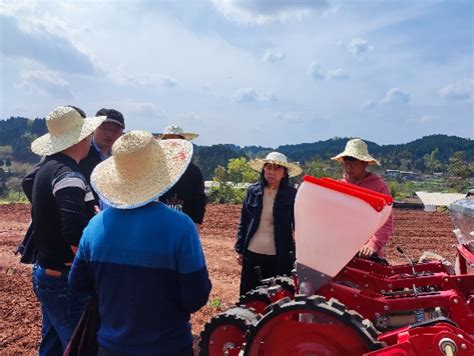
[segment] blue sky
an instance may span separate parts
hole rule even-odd
[[[404,143],[423,136],[438,133],[474,138],[473,2],[460,0],[442,1],[409,1],[251,0],[229,1],[218,0],[160,1],[44,1],[16,0],[0,1],[1,51],[0,118],[5,119],[11,116],[44,117],[56,106],[70,104],[81,107],[91,116],[101,107],[114,108],[124,113],[127,128],[159,132],[169,124],[178,124],[188,131],[201,134],[195,142],[202,145],[225,143],[271,146],[312,142],[338,136],[360,137],[382,144]]]

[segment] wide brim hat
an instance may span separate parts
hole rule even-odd
[[[31,150],[36,154],[43,156],[51,155],[62,151],[78,143],[93,133],[97,128],[106,118],[105,116],[87,118],[83,118],[73,107],[58,107],[51,112],[46,118],[46,124],[48,128],[48,133],[34,140],[31,144]]]
[[[176,125],[168,125],[163,131],[163,133],[159,133],[154,135],[157,139],[161,139],[166,138],[167,135],[178,135],[182,136],[185,140],[191,141],[199,136],[199,134],[195,133],[186,132],[180,127]]]
[[[332,158],[331,159],[336,161],[343,162],[345,156],[353,157],[361,161],[368,162],[369,165],[380,165],[379,161],[369,154],[367,144],[363,140],[359,139],[352,139],[347,142],[344,151]]]
[[[91,184],[102,200],[109,206],[121,209],[133,209],[147,204],[155,200],[166,192],[179,180],[191,161],[193,150],[192,144],[188,141],[179,139],[155,140],[151,133],[144,131],[131,131],[118,139],[112,147],[112,156],[97,165],[91,175]]]
[[[261,172],[263,168],[266,163],[274,164],[282,166],[286,168],[288,172],[288,177],[293,177],[297,176],[302,173],[302,169],[298,165],[294,163],[288,162],[287,158],[285,155],[278,152],[271,152],[263,159],[256,159],[249,161],[249,167],[258,172]]]

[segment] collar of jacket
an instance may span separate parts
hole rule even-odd
[[[263,195],[264,186],[263,182],[258,182],[251,186],[252,193],[256,195]],[[280,186],[278,190],[277,195],[287,194],[289,191],[288,187]]]

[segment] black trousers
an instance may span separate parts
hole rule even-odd
[[[154,354],[143,354],[143,356],[194,356],[192,346],[189,346],[177,352],[158,353]],[[97,356],[142,356],[142,354],[134,354],[118,352],[107,349],[99,345]]]
[[[261,285],[258,274],[255,269],[255,267],[259,267],[261,272],[262,279],[270,278],[277,275],[277,260],[276,255],[267,255],[255,253],[251,251],[246,250],[243,255],[242,266],[242,270],[240,288],[240,295],[244,294],[260,285]]]

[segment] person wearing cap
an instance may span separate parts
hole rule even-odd
[[[151,133],[143,131],[132,131],[120,137],[112,146],[112,156],[96,166],[91,176],[91,184],[100,197],[110,206],[96,215],[85,229],[69,278],[70,285],[73,290],[97,296],[101,323],[97,335],[99,347],[98,355],[192,355],[192,336],[189,322],[190,314],[198,310],[207,303],[211,287],[203,253],[196,226],[186,214],[177,211],[156,200],[174,185],[185,171],[191,160],[193,149],[192,144],[185,140],[156,140]]]
[[[48,133],[34,140],[31,145],[31,150],[44,158],[35,175],[31,194],[32,212],[31,210],[34,245],[37,250],[32,279],[34,291],[41,305],[42,315],[42,337],[39,350],[39,355],[55,355],[62,354],[80,318],[89,297],[71,290],[68,285],[68,274],[84,228],[94,214],[93,203],[94,199],[86,180],[79,170],[79,161],[87,155],[92,138],[92,134],[106,117],[83,118],[77,110],[71,107],[57,107],[46,118]]]
[[[90,149],[87,156],[80,163],[80,171],[86,178],[89,183],[91,174],[95,166],[107,158],[111,156],[111,148],[115,141],[122,135],[125,128],[124,118],[121,112],[114,109],[101,108],[96,114],[96,116],[105,116],[106,118],[102,124],[97,129],[94,134]],[[98,197],[94,190],[94,195],[100,208],[102,209],[106,207],[98,198]]]
[[[302,171],[298,165],[288,162],[287,157],[279,152],[271,152],[263,159],[257,159],[249,162],[250,167],[260,173],[260,181],[249,187],[243,204],[235,247],[238,262],[242,265],[242,270],[240,286],[240,294],[242,295],[258,286],[260,281],[255,269],[260,266],[261,278],[267,278],[278,275],[290,274],[293,267],[295,246],[293,238],[294,224],[294,204],[296,189],[289,186],[289,178],[299,175]]]
[[[160,200],[169,206],[185,213],[200,227],[204,218],[207,199],[204,189],[204,182],[202,174],[199,168],[191,162],[179,181],[167,192],[160,197]],[[170,125],[163,130],[163,133],[157,135],[156,137],[163,140],[170,139],[180,139],[190,141],[200,136],[195,133],[190,133],[184,132],[182,128],[176,125]]]
[[[344,177],[340,180],[349,183],[384,194],[390,195],[390,191],[388,186],[379,175],[372,173],[367,170],[368,165],[381,165],[378,161],[369,154],[367,144],[362,140],[358,138],[349,140],[346,144],[344,151],[331,159],[342,163],[344,167]],[[383,255],[383,248],[388,241],[392,234],[393,228],[393,211],[386,223],[378,230],[360,250],[358,256],[364,258],[369,258],[375,254],[382,257]]]

